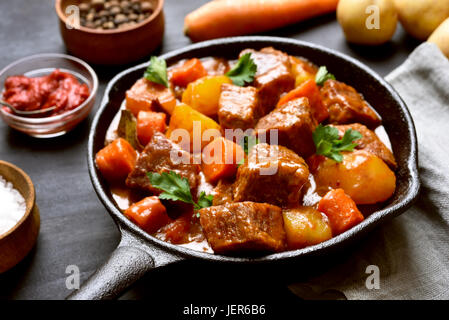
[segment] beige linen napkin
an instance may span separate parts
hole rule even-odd
[[[330,295],[325,293],[340,291],[349,299],[449,299],[449,61],[434,44],[426,43],[416,49],[405,62],[386,78],[400,94],[408,106],[415,122],[418,137],[419,167],[422,189],[415,205],[403,214],[375,230],[348,260],[306,283],[300,283],[289,286],[290,290],[304,299],[319,299]],[[366,286],[367,278],[376,274],[371,271],[367,274],[366,270],[370,264],[379,268],[379,290],[371,285]],[[372,276],[367,283],[374,284]]]

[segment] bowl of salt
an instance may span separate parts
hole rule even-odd
[[[39,231],[40,223],[39,209],[35,203],[35,191],[33,183],[27,174],[21,169],[10,163],[0,160],[0,273],[5,272],[19,263],[30,251],[35,245]]]

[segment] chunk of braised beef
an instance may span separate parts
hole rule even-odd
[[[243,50],[240,55],[241,56],[247,53],[251,53],[251,57],[257,66],[257,71],[255,76],[253,85],[258,89],[259,97],[263,114],[264,115],[270,112],[276,105],[281,95],[293,89],[295,84],[295,78],[292,72],[291,62],[288,55],[269,46],[258,51],[251,49]]]
[[[233,202],[233,182],[226,180],[221,179],[218,183],[216,187],[214,188],[213,193],[213,206],[222,205]]]
[[[196,190],[199,182],[200,165],[194,164],[190,154],[182,149],[170,140],[162,133],[156,132],[151,140],[142,152],[138,159],[135,167],[126,180],[126,185],[131,188],[147,191],[153,194],[160,194],[161,190],[153,188],[147,175],[148,172],[154,172],[158,173],[174,171],[182,177],[187,178],[192,190]]]
[[[254,146],[251,150],[245,163],[239,167],[234,185],[233,198],[234,202],[250,201],[264,203],[269,203],[285,207],[298,205],[299,201],[301,200],[303,187],[308,181],[309,172],[308,167],[303,158],[302,158],[292,151],[282,146],[261,143]]]
[[[298,98],[283,105],[277,107],[267,115],[260,119],[255,128],[258,135],[264,134],[267,142],[271,141],[271,132],[277,132],[278,138],[278,144],[287,147],[303,157],[307,157],[315,153],[315,147],[312,135],[317,126],[317,123],[313,115],[307,98]]]
[[[200,222],[206,237],[214,252],[220,254],[229,254],[234,252],[251,251],[278,252],[285,249],[286,237],[283,225],[282,209],[276,206],[264,203],[244,202],[209,207],[200,210]]]
[[[321,93],[324,105],[328,108],[329,114],[329,122],[332,124],[339,124],[362,123],[371,129],[375,128],[381,124],[381,120],[364,99],[362,95],[357,92],[354,88],[341,82],[334,80],[327,80],[321,89]]]
[[[344,125],[338,125],[334,126],[339,130],[340,137],[342,137],[347,129],[351,129],[359,131],[363,137],[356,141],[357,145],[354,149],[365,150],[377,156],[383,160],[390,168],[394,169],[397,167],[397,163],[393,154],[381,140],[376,134],[375,132],[369,129],[365,126],[361,124],[355,123],[354,124]]]
[[[253,87],[241,87],[230,84],[223,84],[221,88],[221,93],[219,101],[218,118],[221,126],[226,129],[240,129],[244,130],[249,129],[253,129],[258,119],[262,116],[262,112],[259,101],[257,90]]]
[[[223,75],[230,70],[228,60],[222,58],[210,57],[208,58],[202,59],[202,62],[201,60],[203,66],[206,70],[209,76]]]

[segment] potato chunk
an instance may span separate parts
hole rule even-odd
[[[213,116],[218,113],[219,105],[219,101],[221,93],[221,88],[222,84],[230,84],[232,83],[231,79],[225,76],[207,76],[190,83],[187,87],[182,96],[182,102],[190,106],[201,113],[208,116]]]
[[[324,194],[330,189],[336,189],[341,188],[354,200],[356,204],[372,204],[385,201],[392,196],[395,190],[396,182],[396,178],[394,173],[380,158],[369,152],[362,150],[357,150],[353,152],[343,154],[343,161],[339,163],[327,158],[323,161],[319,163],[317,168],[314,172],[315,181],[319,192]]]
[[[301,58],[290,56],[290,60],[292,68],[291,67],[292,72],[295,77],[295,87],[297,87],[309,80],[315,80],[315,77],[318,69],[309,62]]]
[[[332,231],[328,220],[326,216],[312,207],[300,207],[292,209],[284,210],[283,213],[284,227],[287,239],[287,244],[289,249],[298,249],[317,244],[332,238]]]
[[[184,150],[192,152],[200,152],[207,144],[213,140],[215,136],[205,137],[203,141],[203,133],[209,129],[216,129],[217,136],[221,136],[221,128],[219,124],[212,119],[197,111],[185,104],[181,104],[176,106],[170,119],[170,123],[166,135],[171,140],[179,144]],[[177,129],[183,129],[189,135],[185,137],[174,132]],[[198,133],[198,137],[194,136],[195,129],[194,124],[202,125],[199,131],[197,128]],[[194,137],[199,140],[194,142],[194,141]]]

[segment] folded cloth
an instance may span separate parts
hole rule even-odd
[[[341,292],[349,299],[449,299],[449,127],[449,61],[434,44],[426,43],[416,49],[405,62],[386,78],[400,94],[408,106],[414,120],[418,137],[419,167],[422,188],[417,201],[411,209],[374,231],[353,254],[350,258],[320,275],[309,280],[305,283],[298,283],[289,286],[290,290],[304,299],[321,299],[324,293],[328,299],[330,292]],[[375,289],[377,270],[379,275],[378,289]]]

